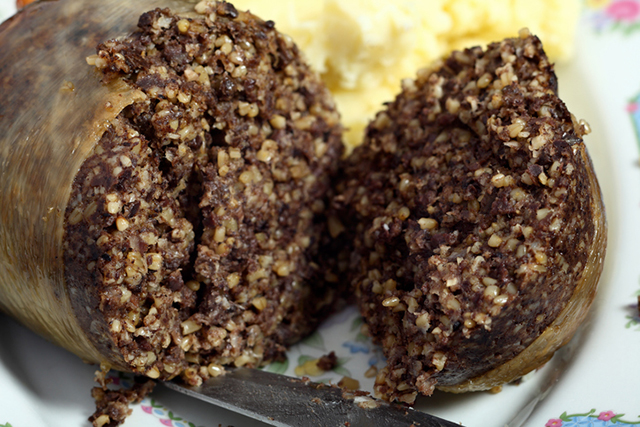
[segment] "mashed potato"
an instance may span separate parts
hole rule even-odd
[[[231,0],[240,9],[248,9],[263,18],[273,20],[280,31],[290,35],[304,51],[308,60],[322,76],[335,96],[345,126],[349,129],[344,139],[350,149],[361,142],[364,128],[384,102],[392,100],[400,90],[400,82],[403,78],[414,77],[417,70],[453,50],[487,43],[516,35],[520,28],[527,27],[543,41],[546,51],[553,60],[562,60],[570,57],[579,9],[579,0],[396,0],[392,1],[384,0],[280,0],[276,3],[262,0]]]

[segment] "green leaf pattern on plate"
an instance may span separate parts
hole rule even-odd
[[[280,362],[274,362],[264,367],[264,371],[265,370],[269,372],[280,374],[284,374],[287,370],[289,366],[289,361],[290,360],[286,359],[284,361]]]
[[[322,336],[318,331],[317,331],[306,337],[302,342],[302,344],[311,347],[321,350],[326,350],[323,337]]]

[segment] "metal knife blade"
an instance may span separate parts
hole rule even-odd
[[[226,374],[206,380],[200,387],[187,387],[175,382],[163,383],[171,389],[275,426],[288,427],[309,427],[313,426],[332,427],[410,426],[417,427],[460,427],[460,424],[450,422],[404,406],[389,403],[367,396],[359,396],[355,392],[346,391],[336,386],[321,384],[255,369],[239,368],[228,368]]]

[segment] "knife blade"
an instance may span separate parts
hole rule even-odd
[[[185,386],[175,382],[163,382],[168,388],[202,400],[274,426],[287,427],[310,427],[314,426],[331,427],[369,427],[373,426],[416,427],[460,427],[460,424],[447,421],[402,405],[390,403],[356,392],[344,390],[336,386],[316,383],[256,369],[238,368],[227,368],[226,374],[206,380],[200,387]]]

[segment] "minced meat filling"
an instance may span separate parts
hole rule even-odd
[[[285,347],[310,332],[321,316],[330,309],[338,292],[326,283],[315,259],[324,225],[325,199],[342,150],[340,121],[329,93],[304,63],[291,39],[276,32],[273,23],[236,10],[228,3],[200,2],[195,8],[196,13],[183,18],[160,8],[140,16],[138,32],[121,40],[106,41],[88,61],[104,72],[105,83],[119,77],[144,93],[144,99],[126,108],[110,126],[77,175],[66,214],[65,257],[67,283],[89,312],[78,314],[106,349],[134,372],[165,379],[180,375],[191,385],[218,373],[221,365],[254,366],[282,357]]]
[[[420,71],[416,80],[403,82],[403,92],[369,124],[364,144],[348,159],[335,203],[338,208],[333,217],[346,222],[340,228],[351,243],[350,274],[369,333],[383,346],[388,363],[376,380],[376,392],[387,398],[413,402],[418,392],[429,395],[436,385],[453,385],[481,374],[513,358],[527,346],[553,321],[571,296],[585,264],[594,234],[586,161],[574,151],[586,129],[573,118],[557,95],[556,78],[538,39],[524,31],[519,38],[456,52],[428,69]]]

